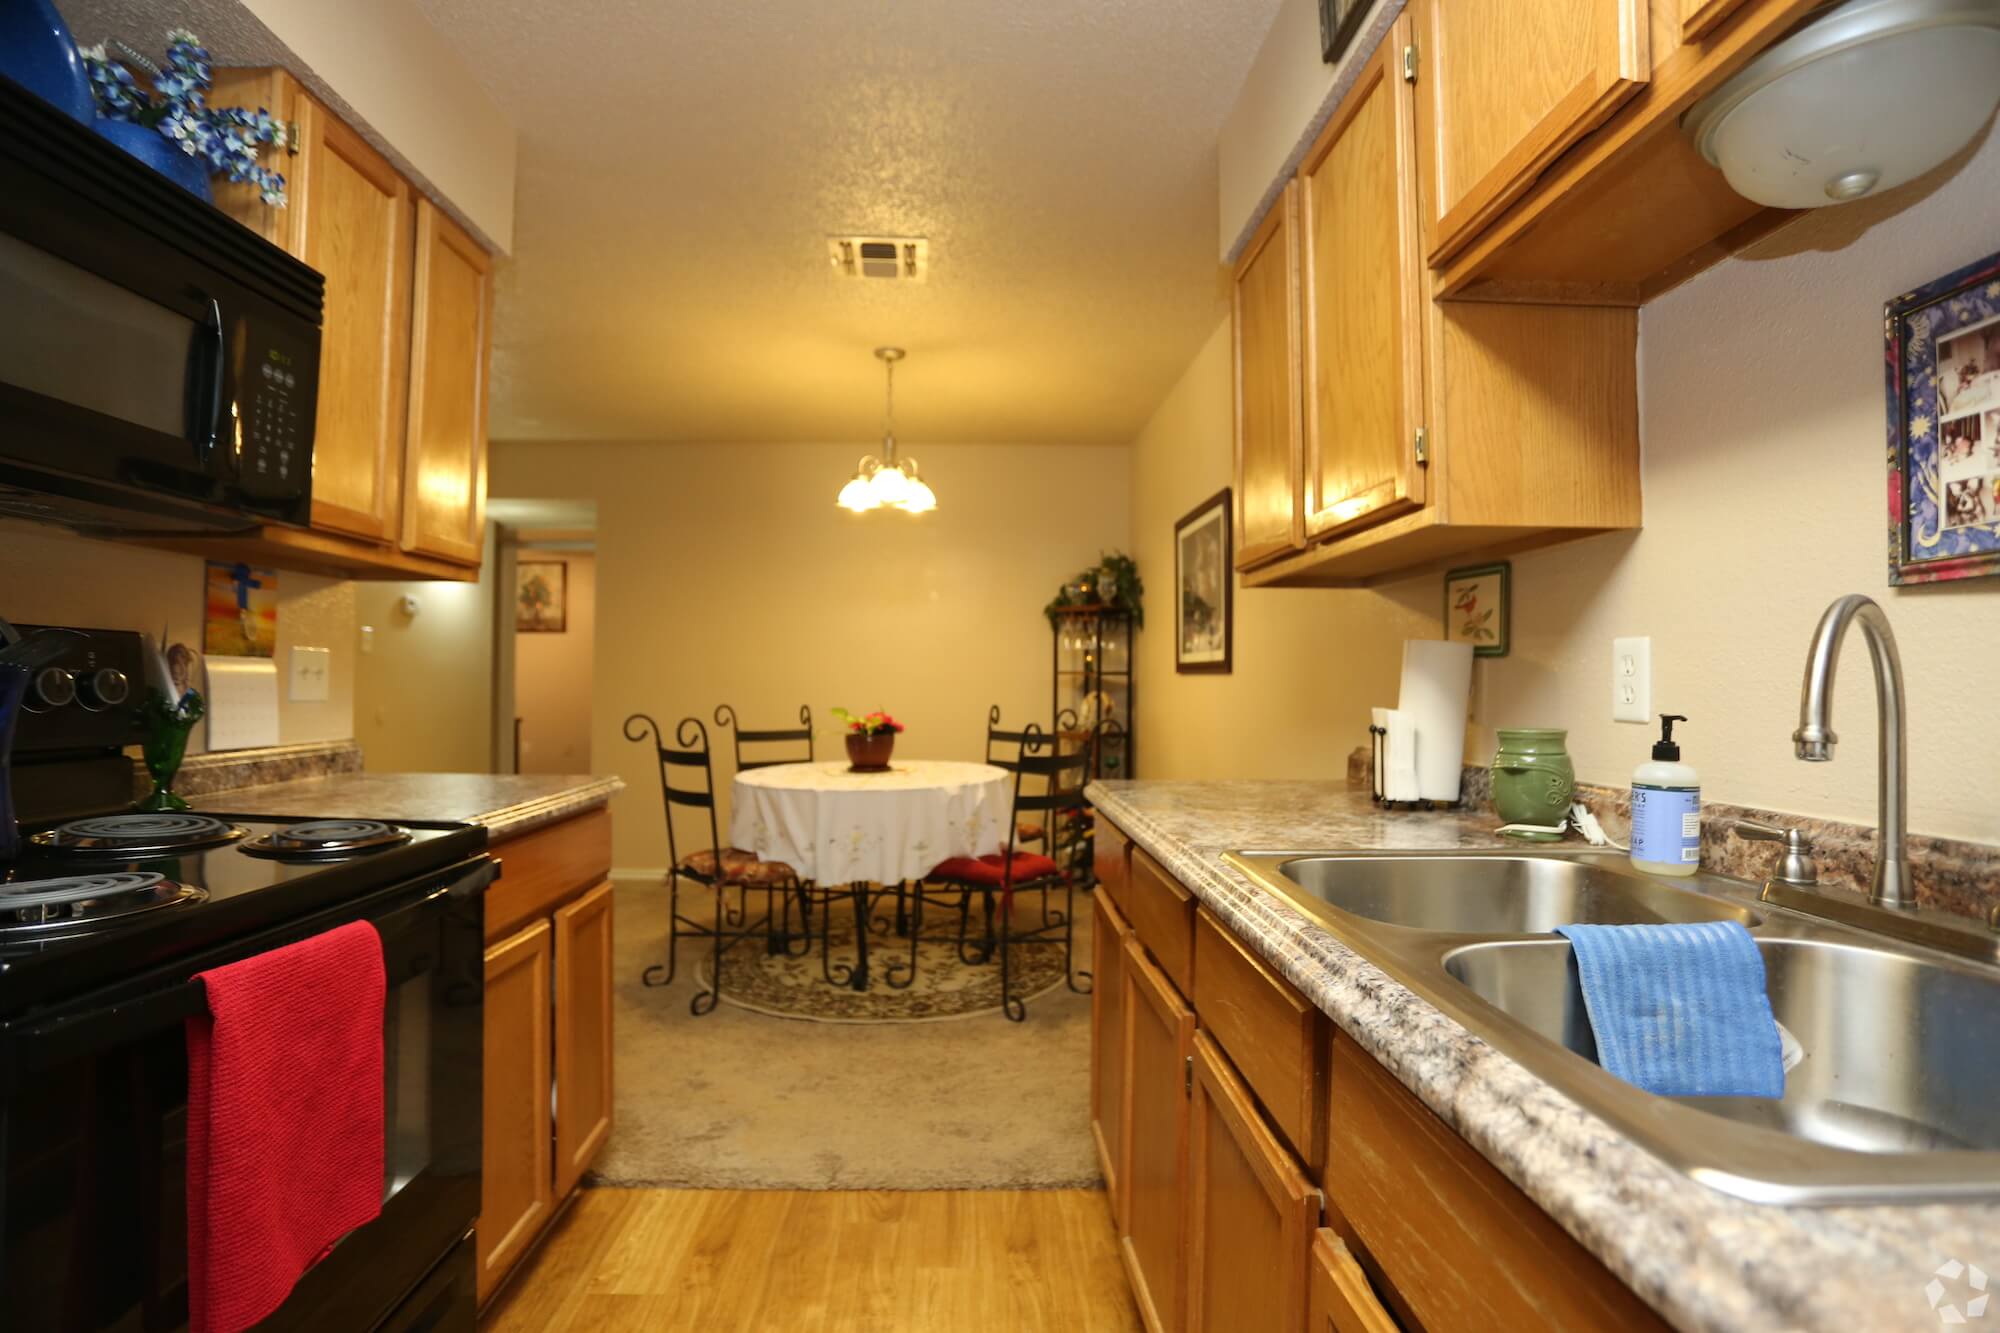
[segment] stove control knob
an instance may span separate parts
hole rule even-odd
[[[66,706],[75,700],[77,693],[75,678],[71,672],[61,667],[52,666],[44,669],[35,676],[33,684],[36,697],[43,707],[54,708]]]
[[[116,706],[126,701],[130,693],[130,683],[124,673],[114,668],[101,668],[77,682],[77,692],[84,706],[93,709],[102,709]]]

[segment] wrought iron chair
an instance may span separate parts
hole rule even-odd
[[[1087,826],[1074,818],[1083,811],[1089,759],[1087,750],[1066,752],[1035,723],[1024,730],[1019,750],[1009,765],[1014,777],[1007,845],[1002,852],[979,857],[952,858],[935,867],[925,880],[960,892],[960,956],[967,963],[989,959],[996,939],[995,906],[998,901],[997,943],[1001,966],[1002,1008],[1007,1019],[1018,1022],[1026,1018],[1025,1002],[1013,995],[1012,949],[1023,946],[1062,947],[1064,954],[1065,982],[1073,993],[1088,993],[1091,974],[1074,969],[1074,898],[1077,888],[1089,886],[1089,860],[1092,849]],[[1037,815],[1046,829],[1075,829],[1068,837],[1057,833],[1051,855],[1017,849],[1022,815]],[[970,901],[976,891],[981,897],[986,919],[986,947],[976,959],[964,953]],[[1022,928],[1014,920],[1014,897],[1022,893],[1038,893],[1041,899],[1040,924]],[[1051,899],[1060,893],[1060,907]]]
[[[816,757],[810,705],[801,705],[798,711],[799,728],[748,730],[741,728],[736,712],[731,705],[723,704],[715,708],[714,719],[717,726],[729,728],[733,739],[737,773],[784,764],[813,762]],[[812,886],[801,880],[794,891],[801,918],[801,954],[810,953]],[[778,933],[782,948],[790,954],[789,907],[779,922]],[[773,752],[773,746],[782,746],[789,752]],[[753,748],[746,754],[746,745]]]
[[[629,741],[653,743],[659,765],[664,816],[669,845],[670,921],[666,963],[647,967],[641,979],[648,986],[669,985],[676,976],[678,939],[685,936],[713,942],[711,985],[695,992],[689,1011],[697,1017],[712,1012],[721,995],[723,953],[744,940],[762,934],[769,948],[777,945],[771,922],[772,894],[789,895],[799,882],[791,866],[758,860],[753,853],[723,846],[717,823],[708,730],[698,717],[686,717],[677,725],[671,746],[655,719],[637,712],[626,719],[622,730]],[[674,816],[676,807],[705,810],[709,832],[707,845],[682,856]],[[683,879],[713,890],[715,909],[712,923],[684,915],[679,901]],[[751,921],[749,897],[760,890],[766,896],[763,918]],[[672,780],[678,770],[700,775],[700,785],[676,785]]]
[[[746,730],[740,728],[735,711],[729,704],[722,704],[715,709],[714,720],[718,726],[731,728],[735,749],[736,771],[741,772],[788,763],[813,762],[815,755],[812,716],[809,706],[801,705],[798,711],[800,727],[793,729]],[[773,754],[767,747],[776,745],[803,746],[803,753]],[[746,755],[745,745],[756,747],[756,755]]]

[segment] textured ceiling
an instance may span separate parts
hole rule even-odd
[[[705,0],[552,5],[543,0],[416,0],[512,109],[522,132],[514,255],[499,270],[492,427],[496,439],[865,440],[880,433],[881,375],[870,349],[893,342],[911,351],[897,375],[897,435],[906,442],[1127,442],[1222,313],[1223,276],[1215,261],[1217,133],[1277,8],[1277,0]],[[918,235],[931,240],[931,276],[919,286],[836,278],[826,259],[826,237],[845,234]]]

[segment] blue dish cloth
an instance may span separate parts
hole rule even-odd
[[[1555,929],[1571,943],[1601,1067],[1645,1091],[1662,1095],[1783,1097],[1785,1080],[1782,1043],[1766,991],[1763,961],[1755,940],[1739,922],[1712,922],[1695,924],[1569,925]]]

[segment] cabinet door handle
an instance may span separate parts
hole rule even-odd
[[[1190,1055],[1185,1058],[1184,1073],[1184,1093],[1191,1095],[1194,1076],[1194,1057]]]

